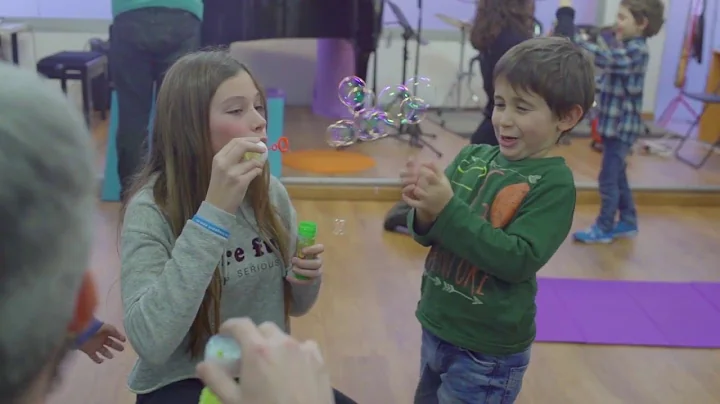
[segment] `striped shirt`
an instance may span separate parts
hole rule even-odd
[[[575,42],[594,56],[594,64],[603,73],[597,89],[598,127],[599,134],[604,137],[615,137],[628,144],[633,144],[644,130],[645,127],[641,116],[644,84],[649,58],[648,46],[644,37],[637,37],[624,41],[623,46],[612,48],[589,42],[576,35]]]

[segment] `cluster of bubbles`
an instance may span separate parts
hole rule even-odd
[[[338,87],[338,95],[340,100],[349,110],[352,114],[352,119],[346,119],[335,122],[328,127],[326,133],[326,140],[328,145],[334,148],[346,147],[359,141],[366,142],[380,139],[389,135],[389,130],[403,125],[418,124],[424,119],[430,107],[426,100],[428,95],[434,94],[434,89],[429,79],[422,77],[413,77],[402,84],[386,87],[376,97],[372,89],[368,88],[363,80],[355,76],[343,78]]]

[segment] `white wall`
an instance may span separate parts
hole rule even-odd
[[[671,100],[677,96],[679,92],[674,86],[678,63],[683,45],[687,24],[687,18],[690,5],[690,0],[673,0],[670,9],[673,20],[667,21],[665,29],[669,34],[665,43],[662,61],[663,69],[660,76],[659,89],[656,99],[656,111],[660,114],[670,104]],[[686,91],[691,93],[704,92],[714,49],[720,49],[720,32],[717,28],[717,22],[720,17],[720,0],[709,0],[707,4],[705,19],[705,32],[702,64],[693,59],[688,62],[686,77]],[[686,122],[695,118],[683,108],[679,108],[673,116],[674,120],[680,122]],[[695,112],[701,111],[702,103],[689,101]]]
[[[286,92],[288,105],[308,105],[312,97],[315,66],[315,40],[266,40],[264,41],[237,43],[233,46],[234,53],[252,68],[266,86],[277,86]],[[81,24],[92,28],[80,29],[78,24],[65,23],[53,30],[46,29],[30,34],[21,34],[21,65],[33,70],[36,60],[58,51],[85,49],[88,39],[95,37],[107,38],[106,26],[95,21],[95,24]],[[457,33],[449,29],[445,31],[433,30],[427,33],[431,43],[421,49],[420,75],[431,78],[437,93],[435,106],[455,106],[455,98],[444,104],[440,102],[453,84],[460,61],[460,46],[457,40]],[[396,30],[387,30],[378,51],[379,70],[378,77],[378,91],[387,85],[399,84],[401,78],[402,50],[402,41]],[[644,111],[653,111],[664,32],[657,37],[651,40],[651,58],[645,94]],[[613,22],[619,0],[607,0],[599,9],[604,10],[603,20],[597,21],[606,25]],[[541,3],[544,11],[537,16],[549,27],[558,0],[546,0]],[[472,87],[483,105],[486,100],[480,76],[474,78]],[[462,67],[466,67],[469,60],[476,52],[467,44]],[[408,77],[412,76],[412,68],[414,61],[414,46],[411,45]],[[586,20],[594,14],[590,10],[579,10],[580,19]],[[288,74],[288,64],[281,61],[292,60],[292,75]],[[463,99],[468,99],[468,92],[463,88]],[[464,102],[462,106],[472,106],[473,102]],[[72,89],[74,97],[78,98],[77,91]]]
[[[711,50],[720,50],[720,29],[718,29],[718,21],[720,18],[720,2],[714,1],[715,11],[712,15],[714,17],[708,17],[708,19],[712,18],[712,22],[709,23],[708,30],[711,43],[710,46]]]

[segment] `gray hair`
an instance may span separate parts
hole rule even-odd
[[[23,396],[63,346],[73,314],[78,291],[88,264],[91,245],[92,218],[95,210],[93,162],[91,139],[83,119],[63,94],[33,72],[22,70],[0,61],[0,397],[11,402]]]

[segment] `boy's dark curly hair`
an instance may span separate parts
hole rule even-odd
[[[526,33],[529,39],[533,36],[534,24],[535,0],[478,0],[477,5],[476,12],[470,36],[471,42],[474,48],[480,51],[487,49],[497,37],[503,29],[510,28],[520,33]]]
[[[524,92],[535,94],[544,100],[556,118],[563,118],[578,105],[585,114],[591,108],[595,98],[595,70],[592,62],[587,53],[569,39],[561,37],[540,37],[527,40],[513,47],[502,56],[494,68],[493,80],[503,79],[517,92]]]

